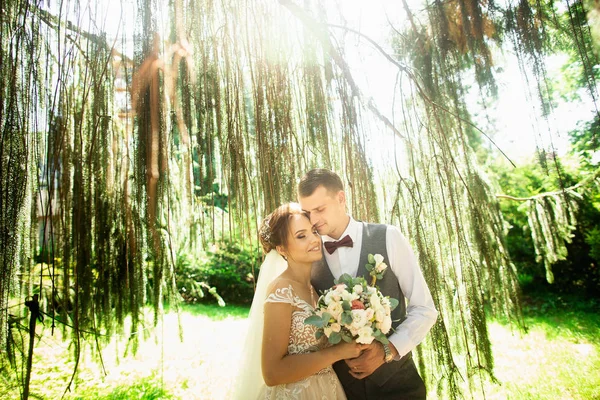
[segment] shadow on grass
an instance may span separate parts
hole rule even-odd
[[[568,338],[576,342],[580,339],[591,342],[596,342],[600,336],[600,299],[587,297],[576,294],[557,293],[547,289],[537,289],[527,288],[523,290],[522,301],[522,307],[524,320],[526,328],[537,327],[543,330],[549,339],[560,337]],[[508,325],[507,321],[501,319],[496,321],[504,325]]]
[[[597,341],[600,336],[600,301],[593,298],[585,298],[576,295],[554,294],[550,292],[536,292],[524,294],[523,299],[523,312],[526,325],[534,324],[541,327],[549,338],[561,336],[576,339],[580,338],[592,342]]]

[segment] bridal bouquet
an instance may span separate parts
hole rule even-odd
[[[391,312],[398,304],[398,300],[384,296],[376,286],[367,284],[366,280],[361,277],[353,278],[347,274],[343,274],[336,282],[334,287],[325,291],[318,301],[317,306],[313,315],[305,319],[305,323],[317,327],[316,338],[318,339],[325,335],[330,343],[335,344],[343,340],[347,342],[354,340],[359,343],[369,344],[376,340],[382,343],[389,343],[386,335],[390,330],[392,325]],[[373,268],[373,281],[381,277],[384,271]]]

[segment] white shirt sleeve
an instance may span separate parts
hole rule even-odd
[[[415,348],[424,338],[436,321],[438,313],[434,305],[432,297],[408,240],[403,236],[399,229],[394,226],[388,225],[386,235],[386,245],[391,271],[396,275],[401,289],[407,300],[406,318],[389,338],[401,357]]]

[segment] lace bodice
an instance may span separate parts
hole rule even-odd
[[[314,308],[308,303],[295,294],[291,285],[286,288],[279,288],[268,296],[265,303],[285,303],[290,304],[295,308],[292,313],[290,334],[288,348],[288,354],[302,354],[316,351],[324,347],[327,342],[322,340],[315,339],[316,326],[304,324],[304,320],[311,315]]]
[[[325,336],[318,340],[314,337],[317,327],[305,324],[304,320],[312,314],[313,307],[294,293],[293,287],[289,285],[288,287],[278,288],[265,299],[265,303],[282,303],[291,304],[294,308],[292,312],[288,350],[289,355],[310,353],[329,346]],[[342,387],[331,366],[329,366],[312,375],[296,382],[269,387],[265,387],[264,391],[259,398],[266,400],[312,400],[316,399],[325,400],[347,400]]]

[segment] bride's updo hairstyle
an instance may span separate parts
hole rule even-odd
[[[288,235],[290,231],[290,221],[293,215],[301,215],[309,218],[308,213],[302,210],[301,206],[297,203],[287,203],[280,206],[264,219],[259,230],[260,240],[264,252],[267,253],[279,246],[286,247],[288,243]]]

